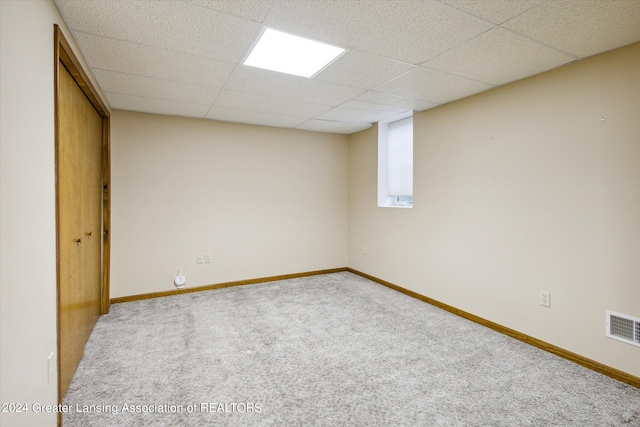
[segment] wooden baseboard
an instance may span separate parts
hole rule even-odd
[[[353,273],[385,286],[422,301],[472,321],[514,338],[590,369],[640,389],[640,378],[625,372],[603,364],[530,336],[488,320],[456,308],[386,281],[351,268],[345,270]]]
[[[253,284],[311,276],[325,274],[347,271],[346,267],[330,269],[305,272],[283,275],[273,276],[236,281],[222,283],[190,288],[179,289],[128,296],[113,298],[110,301],[111,304],[115,304],[155,298],[197,292],[225,288]]]

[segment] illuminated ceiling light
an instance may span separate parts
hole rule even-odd
[[[312,40],[266,28],[246,59],[244,65],[310,78],[326,67],[346,51],[345,49],[329,45]]]

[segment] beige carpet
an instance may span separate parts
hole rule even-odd
[[[88,343],[84,357],[64,400],[73,411],[63,415],[64,426],[510,426],[640,426],[640,390],[609,378],[350,273],[346,272],[113,305],[110,313],[100,319]]]

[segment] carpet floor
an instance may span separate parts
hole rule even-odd
[[[146,426],[588,426],[640,426],[640,390],[617,381],[348,272],[343,272],[113,305],[109,314],[100,318],[86,346],[85,353],[63,402],[71,411],[63,415],[63,427]]]

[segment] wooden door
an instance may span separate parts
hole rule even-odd
[[[101,281],[102,191],[102,118],[64,65],[60,64],[58,74],[58,139],[57,156],[59,274],[58,297],[59,373],[61,398],[64,396],[84,352],[85,345],[101,312]]]

